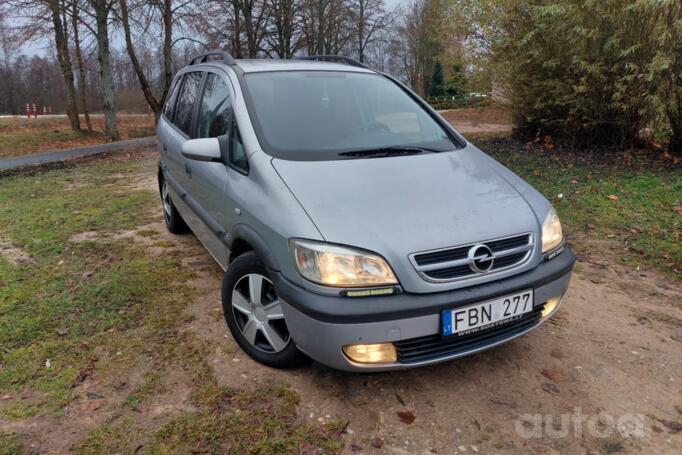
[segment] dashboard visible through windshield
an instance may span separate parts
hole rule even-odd
[[[261,144],[266,152],[278,158],[300,160],[325,160],[342,159],[356,152],[367,153],[377,149],[382,150],[405,148],[430,152],[440,152],[453,150],[459,147],[448,132],[418,103],[398,85],[386,77],[377,74],[365,73],[320,71],[285,71],[244,74],[244,78],[250,101],[251,116]]]

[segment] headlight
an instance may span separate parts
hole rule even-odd
[[[542,252],[543,254],[559,246],[563,241],[563,236],[561,224],[556,210],[551,206],[543,224],[542,231]]]
[[[384,259],[376,255],[353,249],[317,242],[291,239],[290,246],[295,264],[300,274],[305,278],[313,282],[327,286],[344,287],[356,287],[398,284],[397,280],[391,269]]]

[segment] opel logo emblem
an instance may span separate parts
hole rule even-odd
[[[483,244],[478,244],[470,248],[468,254],[469,267],[473,272],[480,273],[486,273],[492,269],[494,261],[494,256],[490,248]]]

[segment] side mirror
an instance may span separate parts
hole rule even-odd
[[[217,138],[201,138],[197,139],[192,139],[182,143],[181,152],[183,156],[189,159],[208,162],[219,162],[222,158],[219,142]]]

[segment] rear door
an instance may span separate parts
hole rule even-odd
[[[181,153],[182,144],[190,138],[192,134],[195,107],[198,97],[204,72],[196,71],[184,73],[182,78],[174,105],[172,121],[160,122],[158,130],[159,137],[165,150],[165,156],[166,172],[170,172],[173,179],[169,180],[179,187],[173,189],[179,192],[189,191],[189,182],[191,171],[189,160],[183,157]]]
[[[169,139],[168,136],[172,131],[172,126],[175,109],[175,104],[182,82],[183,77],[182,75],[175,78],[167,96],[161,115],[157,124],[157,136],[159,140],[159,147],[163,165],[168,167],[168,148],[166,144]]]

